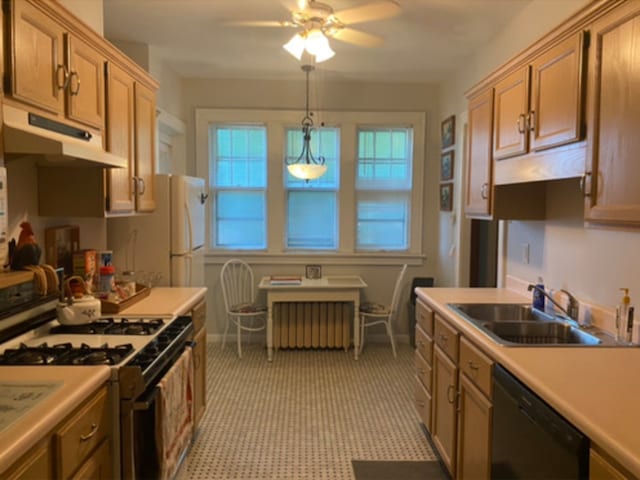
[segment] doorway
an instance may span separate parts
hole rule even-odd
[[[497,287],[498,221],[494,220],[471,220],[470,251],[469,287]]]

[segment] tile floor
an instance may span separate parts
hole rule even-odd
[[[413,407],[413,349],[408,345],[399,345],[398,358],[394,360],[389,344],[368,344],[360,359],[354,362],[352,351],[332,350],[282,350],[275,353],[273,363],[267,362],[264,347],[254,344],[243,348],[243,359],[238,359],[235,350],[228,346],[222,352],[219,345],[209,343],[208,348],[208,369],[207,376],[208,406],[196,440],[178,475],[178,480],[231,479],[253,480],[262,479],[302,479],[353,480],[351,460],[431,460],[436,459],[420,429],[418,417]]]

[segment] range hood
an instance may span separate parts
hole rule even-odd
[[[128,163],[127,159],[106,152],[103,148],[101,135],[64,124],[29,112],[11,105],[3,104],[3,111],[4,123],[3,128],[4,152],[8,157],[30,155],[41,156],[44,163],[52,165],[56,165],[109,168],[125,168]]]

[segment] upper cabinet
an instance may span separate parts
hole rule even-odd
[[[104,87],[103,76],[105,57],[81,39],[65,29],[60,23],[45,12],[35,3],[26,0],[14,1],[10,5],[10,39],[8,54],[9,73],[5,87],[5,94],[14,99],[42,110],[55,118],[69,119],[100,130],[104,127]]]
[[[492,212],[491,205],[492,180],[491,176],[492,152],[492,140],[491,136],[493,116],[493,89],[488,89],[469,100],[468,127],[468,141],[469,155],[467,164],[465,213],[470,216],[483,217],[490,217]]]
[[[640,2],[631,1],[601,17],[592,26],[592,43],[589,57],[590,69],[589,81],[590,89],[588,104],[588,154],[589,162],[585,186],[585,217],[588,222],[611,223],[626,226],[640,226],[640,163],[637,158],[640,150],[640,137],[636,129],[640,122],[640,89],[638,83],[640,76]]]
[[[580,140],[582,135],[583,89],[583,58],[584,32],[579,32],[538,55],[528,64],[518,69],[501,80],[495,86],[494,129],[494,139],[493,158],[498,160],[562,145]]]
[[[156,91],[159,85],[148,73],[75,17],[55,0],[4,0],[3,7],[9,29],[5,46],[5,90],[3,100],[5,111],[10,109],[37,113],[51,122],[60,134],[70,127],[87,128],[95,141],[100,156],[118,158],[123,168],[100,169],[44,164],[38,166],[38,192],[39,214],[43,216],[60,216],[99,217],[152,212],[156,208],[154,178],[156,167]]]

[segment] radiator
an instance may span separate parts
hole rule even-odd
[[[351,343],[351,321],[353,317],[353,305],[349,302],[278,302],[273,305],[273,348],[343,348],[347,350]]]

